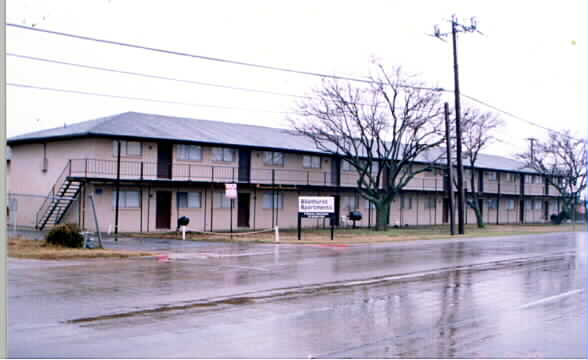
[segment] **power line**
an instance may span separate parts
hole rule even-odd
[[[30,27],[13,23],[6,23],[7,26],[55,35],[125,47],[138,49],[166,54],[200,59],[236,65],[246,66],[268,70],[279,71],[317,77],[374,84],[379,84],[375,80],[337,75],[329,75],[327,74],[274,66],[251,63],[233,60],[188,53],[121,42],[90,37],[38,28]],[[122,73],[129,75],[150,77],[174,81],[198,84],[208,86],[214,86],[230,89],[248,91],[283,96],[305,97],[300,95],[289,94],[248,88],[244,88],[172,78],[168,78],[161,76],[122,71],[94,66],[61,62],[47,59],[50,62],[62,63],[64,65],[69,65],[90,68],[97,70],[110,71]],[[474,97],[461,92],[462,96],[518,120],[547,131],[551,131],[576,140],[579,140],[560,131],[546,127],[526,119],[487,103]],[[434,88],[430,87],[423,87],[404,85],[398,85],[402,87],[451,93],[454,90],[438,87]],[[37,60],[42,58],[19,56],[25,58],[33,59]],[[10,56],[18,56],[13,54]]]
[[[293,114],[289,112],[255,109],[232,107],[217,105],[203,104],[189,103],[176,101],[155,99],[151,98],[135,97],[91,92],[76,90],[55,88],[16,83],[5,83],[9,86],[31,89],[76,94],[111,98],[129,100],[148,102],[152,102],[170,104],[190,106],[214,108],[226,110],[234,110],[254,112],[262,112],[280,114]]]
[[[43,29],[35,27],[35,28],[7,22],[6,26],[33,31],[83,40],[91,41],[113,45],[149,51],[178,56],[194,58],[204,60],[224,63],[251,67],[269,70],[285,72],[324,78],[328,78],[373,84],[379,84],[376,81],[365,78],[357,78],[339,75],[331,75],[317,72],[313,72],[289,68],[266,65],[252,63],[221,58],[201,55],[177,51],[151,47],[128,43],[91,37],[74,34]],[[404,85],[398,85],[401,87],[426,90],[441,91],[446,91],[444,88],[438,88],[424,87]]]
[[[117,73],[127,75],[171,81],[206,86],[216,87],[234,90],[253,92],[272,95],[290,97],[309,98],[306,96],[271,91],[248,88],[238,87],[213,83],[182,79],[157,75],[120,70],[116,69],[76,63],[67,62],[59,60],[23,55],[12,53],[6,53],[7,56],[30,60],[63,65],[101,71]]]
[[[477,103],[481,104],[494,110],[531,125],[542,129],[548,131],[554,132],[566,137],[577,140],[581,140],[566,134],[560,131],[546,127],[532,121],[528,120],[504,110],[501,109],[493,105],[487,103],[472,96],[468,95],[462,93],[461,95]]]

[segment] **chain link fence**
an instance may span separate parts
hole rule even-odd
[[[33,194],[17,193],[7,193],[7,217],[8,235],[15,236],[21,230],[37,230],[39,225],[40,220],[43,216],[40,210],[47,207],[46,204],[61,199],[65,200],[69,199],[51,196]],[[79,196],[71,202],[60,223],[67,223],[80,225],[80,215]],[[53,224],[47,224],[44,230],[50,228]]]

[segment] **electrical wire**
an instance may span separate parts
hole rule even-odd
[[[70,66],[94,70],[117,73],[127,75],[163,80],[192,84],[197,85],[208,86],[242,91],[259,93],[280,96],[304,98],[310,98],[307,96],[298,95],[250,88],[237,87],[233,86],[190,80],[176,78],[129,71],[120,70],[116,69],[76,63],[67,62],[59,60],[37,57],[12,53],[6,53],[7,56],[23,59],[49,63]]]
[[[379,83],[370,79],[328,74],[267,65],[258,64],[214,57],[145,46],[134,44],[97,38],[33,27],[12,23],[6,23],[6,26],[27,30],[78,39],[143,50],[166,54],[193,58],[230,64],[298,74],[303,75],[374,84]],[[535,122],[526,119],[462,92],[461,96],[482,105],[518,120],[547,131],[555,132],[563,136],[577,140],[581,140],[562,132],[543,126]],[[93,68],[97,70],[110,71],[125,73],[128,75],[145,76],[169,80],[185,82],[198,83],[194,81],[162,77],[160,76],[121,71],[113,69],[101,68],[93,66],[61,62],[60,63],[64,64],[89,68]],[[297,96],[299,95],[288,94],[255,89],[234,87],[208,83],[207,86],[215,86],[229,88],[236,90],[242,90],[286,96]],[[439,88],[423,87],[404,85],[399,85],[402,87],[443,92],[450,92],[454,90]],[[59,62],[51,60],[49,62]],[[34,57],[28,57],[30,60]]]
[[[101,93],[91,92],[76,90],[44,87],[26,84],[14,83],[9,82],[5,84],[8,86],[31,89],[76,94],[111,98],[128,100],[160,103],[189,106],[213,108],[227,110],[234,110],[254,112],[260,112],[280,114],[293,114],[289,112],[276,111],[260,109],[256,109],[232,107],[218,105],[202,104],[191,103],[167,100],[162,100],[150,98],[125,96],[123,95],[116,95]]]
[[[26,26],[7,22],[5,26],[45,33],[82,40],[91,41],[107,44],[155,52],[171,55],[194,58],[204,60],[231,64],[251,67],[269,70],[285,72],[324,78],[330,78],[338,80],[343,80],[374,84],[379,84],[376,81],[365,78],[360,78],[338,75],[331,75],[323,73],[300,70],[289,68],[259,64],[220,58],[158,48],[151,47],[128,43],[91,37],[68,33]],[[425,90],[442,91],[447,91],[442,88],[423,87],[406,85],[398,85],[402,87]]]

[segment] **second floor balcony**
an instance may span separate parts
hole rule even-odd
[[[357,188],[358,174],[343,170],[338,177],[336,173],[320,169],[297,169],[244,167],[237,165],[168,163],[157,162],[120,160],[120,180],[145,181],[170,181],[204,183],[241,183],[270,185],[346,187],[351,188]],[[117,178],[117,161],[110,159],[70,159],[66,168],[68,176],[78,178],[113,180]],[[417,176],[409,181],[403,190],[445,192],[445,185],[442,176]],[[488,194],[500,192],[505,195],[520,195],[520,182],[504,182],[499,185],[496,181],[485,180],[484,192]],[[545,195],[545,184],[525,184],[525,195]],[[550,192],[546,195],[556,196],[554,189],[551,185]]]
[[[120,160],[120,170],[116,160],[88,159],[71,159],[68,163],[67,173],[69,177],[78,178],[113,180],[117,178],[117,171],[121,180],[145,181],[168,181],[214,183],[244,183],[270,185],[285,185],[343,187],[357,187],[358,175],[344,173],[338,178],[332,171],[323,171],[319,169],[250,168],[245,168],[237,166],[230,166],[198,164],[186,164]],[[428,191],[444,191],[443,179],[439,177],[415,177],[406,185],[405,190]]]

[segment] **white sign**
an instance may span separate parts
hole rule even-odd
[[[229,184],[225,184],[225,190],[226,190],[225,194],[227,198],[232,199],[236,199],[237,197],[237,184],[231,183]]]
[[[312,213],[330,214],[335,212],[334,197],[330,196],[300,196],[299,199],[299,212],[304,213],[309,215]]]

